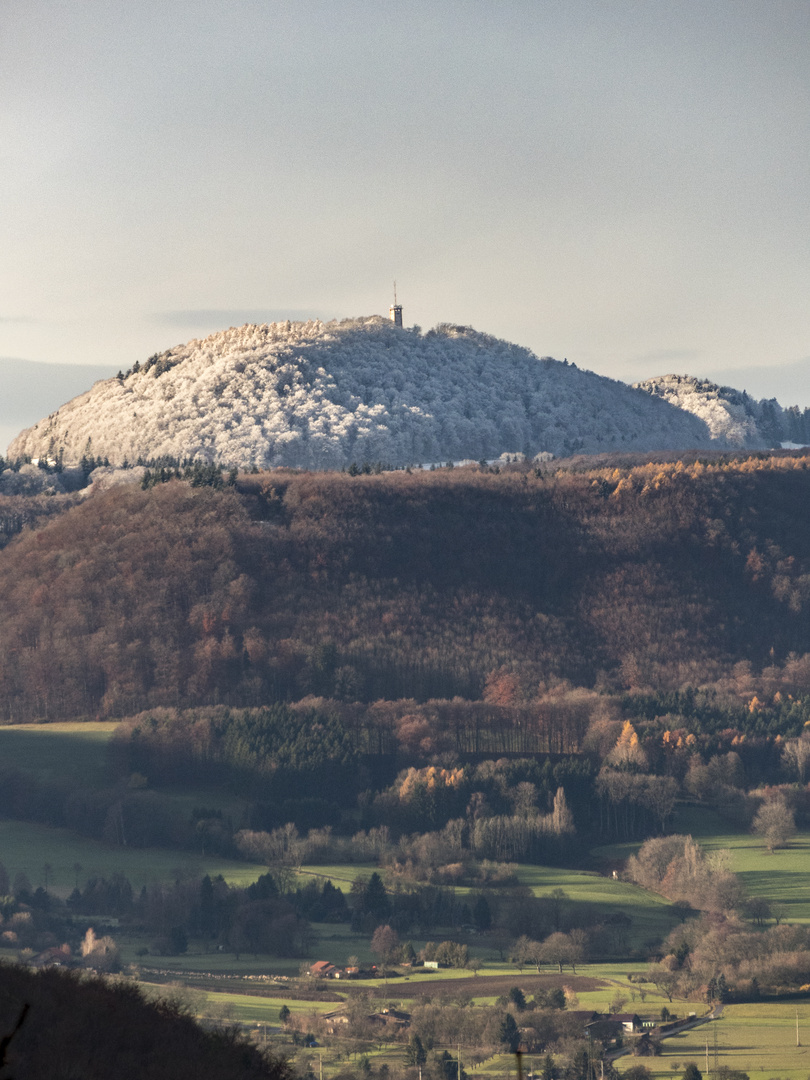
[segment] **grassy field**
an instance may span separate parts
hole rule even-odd
[[[12,879],[17,873],[25,873],[34,887],[45,884],[46,864],[49,889],[62,896],[68,895],[77,882],[81,885],[92,876],[109,876],[116,872],[127,876],[136,890],[151,882],[175,880],[179,876],[223,875],[229,883],[248,885],[267,869],[260,865],[215,857],[202,857],[192,852],[161,849],[130,849],[111,846],[67,831],[20,821],[0,820],[0,858]],[[66,778],[86,789],[100,788],[112,783],[107,766],[109,741],[118,722],[65,723],[0,726],[0,765],[30,772],[42,779]],[[211,806],[230,814],[239,827],[243,801],[217,791],[175,792],[168,789],[164,792],[190,814],[193,806]]]
[[[205,994],[204,1014],[209,1010],[214,1015],[225,1013],[228,1017],[241,1022],[279,1025],[278,1014],[285,1003],[294,1017],[318,1016],[332,1011],[340,1007],[340,1003],[330,1002],[288,1000],[282,997],[262,997],[245,994],[210,992]]]
[[[298,872],[298,884],[303,887],[315,878],[320,884],[328,880],[347,895],[354,880],[358,878],[367,879],[375,871],[379,869],[375,863],[351,863],[347,864],[321,865],[315,864],[301,866]]]
[[[88,788],[102,787],[108,780],[107,769],[107,745],[118,724],[114,722],[98,722],[76,723],[65,722],[39,725],[16,725],[0,727],[0,764],[34,773],[42,778],[55,779],[63,776]]]
[[[128,877],[136,892],[144,885],[159,881],[173,881],[182,876],[223,875],[228,882],[243,885],[253,882],[266,870],[265,866],[215,857],[203,857],[192,852],[157,848],[139,849],[117,847],[79,836],[67,830],[18,821],[0,820],[0,858],[12,879],[19,873],[25,873],[35,888],[45,882],[45,864],[49,865],[49,890],[61,896],[69,895],[78,879],[80,886],[91,876],[110,876],[118,871]],[[77,873],[76,864],[81,868]]]
[[[103,788],[115,782],[108,769],[108,744],[119,722],[60,722],[38,725],[20,725],[0,726],[0,765],[32,773],[41,779],[56,779],[64,777],[86,789]],[[230,793],[213,788],[183,789],[160,787],[161,794],[171,798],[186,813],[201,805],[220,810],[231,816],[236,828],[242,827],[245,801]]]
[[[555,889],[562,889],[571,900],[593,905],[601,916],[622,911],[632,919],[629,935],[631,948],[641,948],[649,940],[660,940],[673,928],[677,921],[669,901],[635,885],[593,872],[540,866],[521,866],[517,871],[521,884],[529,885],[536,896],[548,895]]]
[[[758,1004],[726,1006],[720,1019],[664,1041],[661,1058],[644,1059],[656,1078],[678,1076],[691,1060],[706,1077],[707,1045],[709,1073],[714,1069],[714,1046],[715,1032],[717,1039],[717,1064],[746,1072],[752,1079],[781,1077],[787,1080],[805,1080],[810,1074],[810,1003]],[[616,1062],[621,1073],[639,1060],[626,1057]],[[796,1023],[797,1011],[799,1019],[799,1041],[805,1045],[796,1046]]]
[[[803,833],[796,836],[785,850],[769,852],[753,837],[717,836],[700,840],[708,850],[725,849],[730,852],[730,868],[740,876],[747,894],[762,896],[779,903],[786,921],[801,923],[810,922],[810,833]]]
[[[685,805],[679,809],[672,831],[692,835],[708,852],[728,851],[730,869],[739,875],[747,895],[765,897],[780,904],[786,922],[810,923],[810,832],[798,833],[784,850],[769,852],[761,839],[750,833],[729,831],[728,825],[712,809]],[[638,843],[612,845],[596,849],[594,855],[608,862],[622,861],[639,849]]]

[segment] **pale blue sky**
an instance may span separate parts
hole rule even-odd
[[[124,368],[163,348],[248,320],[386,313],[396,277],[407,323],[460,322],[628,382],[672,371],[719,379],[789,404],[810,405],[810,4],[805,0],[458,0],[227,0],[3,0],[0,14],[0,358]]]

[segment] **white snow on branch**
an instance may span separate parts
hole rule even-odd
[[[312,468],[339,468],[354,462],[382,462],[395,465],[465,459],[490,460],[502,454],[550,452],[557,455],[597,451],[705,448],[718,444],[705,417],[694,416],[660,397],[548,358],[539,359],[531,351],[465,327],[442,325],[424,334],[377,316],[329,322],[291,322],[233,328],[171,349],[123,377],[102,381],[17,437],[9,449],[10,456],[46,456],[74,463],[84,455],[108,459],[112,465],[164,456],[194,458],[245,468],[285,465]]]

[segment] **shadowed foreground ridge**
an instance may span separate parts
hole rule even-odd
[[[0,965],[0,1033],[12,1034],[0,1075],[17,1080],[110,1080],[201,1080],[288,1080],[290,1074],[285,1062],[267,1060],[231,1030],[204,1031],[180,1007],[169,1002],[147,1003],[136,985],[129,983],[111,984],[101,979],[83,977],[53,968],[34,972],[15,965]],[[30,1005],[24,1020],[15,1033],[24,1005]]]

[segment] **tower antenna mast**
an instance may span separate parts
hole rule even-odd
[[[398,304],[396,290],[396,281],[394,281],[394,301],[389,310],[389,316],[391,320],[396,326],[401,327],[403,326],[403,311],[402,306]]]

